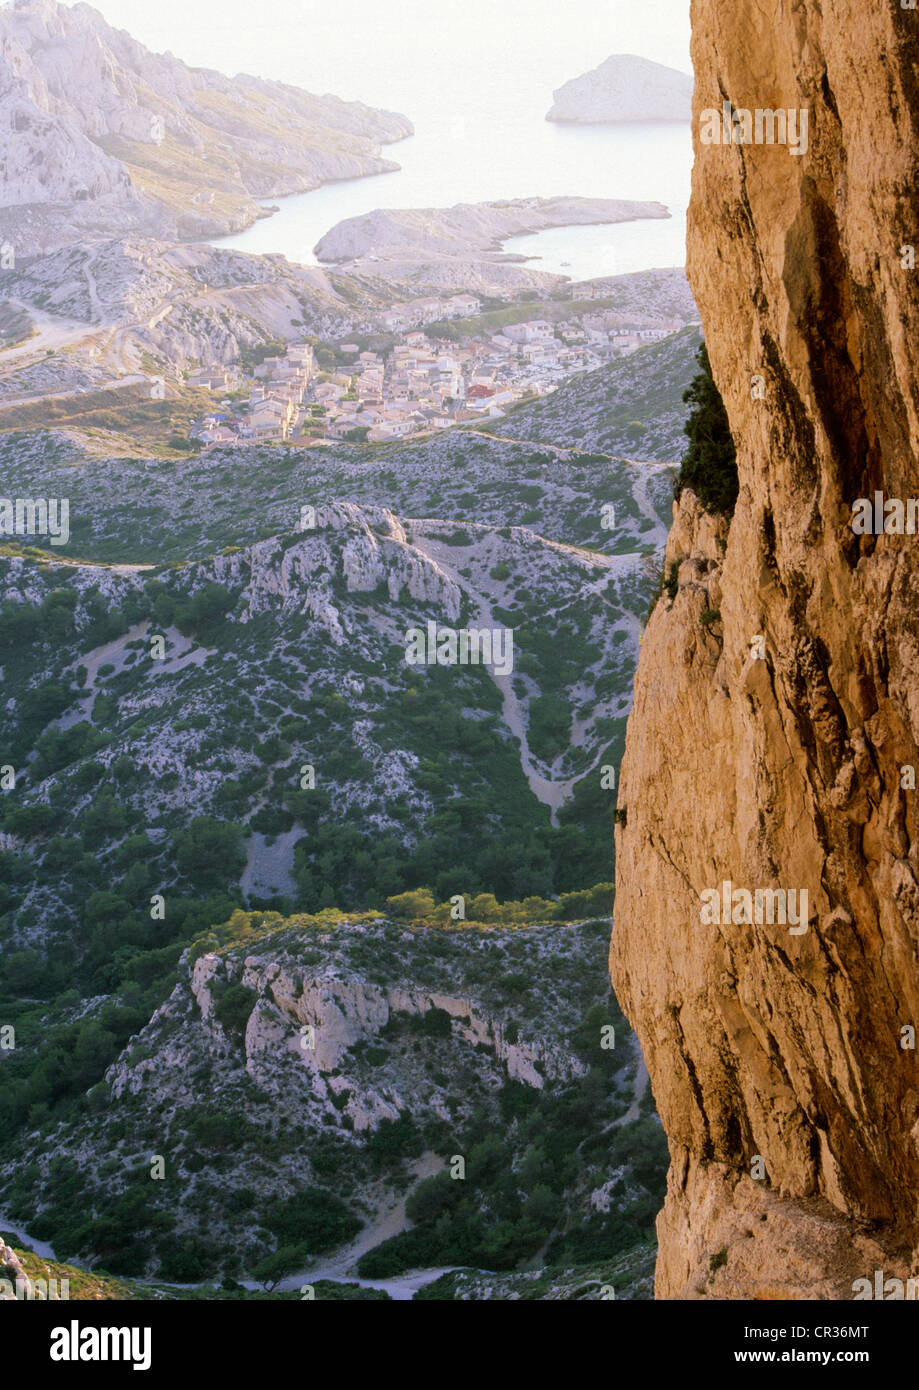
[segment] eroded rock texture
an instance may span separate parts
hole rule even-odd
[[[916,160],[919,107],[919,11],[841,2],[738,6],[730,0],[693,0],[695,162],[688,269],[737,447],[741,495],[728,530],[684,493],[669,542],[668,563],[680,562],[677,597],[659,600],[644,636],[618,798],[628,820],[617,832],[618,885],[612,955],[613,982],[643,1044],[672,1157],[667,1203],[659,1221],[658,1297],[853,1298],[852,1281],[880,1269],[897,1278],[919,1269],[919,1063],[903,1026],[919,1026],[919,872],[917,796],[903,767],[919,768],[919,535],[856,536],[851,505],[864,496],[919,497],[919,275],[900,248],[919,244]],[[782,145],[702,145],[699,113],[728,99],[735,108],[808,108],[808,149],[798,156]],[[699,894],[728,880],[736,887],[808,890],[809,930],[794,936],[785,925],[702,924]],[[750,389],[754,374],[763,377],[764,399]],[[750,1176],[759,1154],[766,1177]]]

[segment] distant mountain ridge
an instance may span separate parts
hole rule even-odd
[[[390,171],[399,167],[380,156],[380,146],[409,136],[414,129],[406,117],[246,75],[230,78],[210,70],[191,68],[170,54],[155,55],[123,31],[111,28],[97,11],[84,3],[71,8],[46,0],[16,0],[0,10],[0,129],[7,131],[0,156],[0,232],[15,243],[59,244],[78,233],[140,230],[160,236],[195,237],[242,229],[264,214],[257,200],[314,189],[324,182]]]
[[[635,55],[621,54],[612,56],[595,69],[568,82],[554,92],[554,104],[545,118],[552,122],[580,124],[657,121],[689,122],[691,115],[693,79],[683,72]]]

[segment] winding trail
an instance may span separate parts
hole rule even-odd
[[[553,827],[558,825],[557,812],[571,793],[576,777],[564,782],[557,782],[546,778],[537,770],[530,751],[526,724],[522,715],[518,698],[513,688],[511,676],[498,673],[491,665],[487,669],[502,697],[504,720],[511,732],[519,741],[521,765],[531,790],[538,800],[549,807]],[[447,548],[427,537],[415,536],[414,548],[420,551],[457,585],[476,606],[476,623],[493,629],[503,626],[494,617],[489,600],[471,585],[440,553]]]
[[[415,1180],[408,1191],[383,1208],[349,1245],[334,1253],[322,1262],[283,1280],[277,1286],[279,1291],[291,1291],[323,1281],[359,1284],[363,1287],[385,1290],[394,1301],[409,1301],[420,1287],[437,1279],[454,1267],[440,1267],[411,1271],[390,1279],[366,1279],[357,1275],[356,1266],[360,1257],[384,1241],[408,1229],[410,1224],[405,1211],[407,1201],[417,1184],[444,1168],[443,1159],[429,1150],[411,1165]],[[245,1288],[257,1289],[261,1286],[251,1281],[243,1281]]]
[[[357,1275],[355,1267],[361,1256],[382,1242],[406,1230],[410,1226],[405,1210],[407,1199],[418,1183],[444,1167],[443,1159],[429,1150],[412,1164],[414,1181],[407,1192],[385,1206],[349,1245],[334,1253],[322,1263],[286,1278],[277,1285],[277,1291],[301,1290],[320,1281],[353,1284],[386,1291],[394,1301],[410,1301],[417,1290],[456,1267],[450,1266],[408,1271],[392,1279],[365,1279]],[[15,1237],[44,1259],[57,1260],[52,1246],[35,1238],[19,1225],[0,1215],[0,1230]],[[138,1280],[160,1288],[190,1289],[200,1285],[168,1282],[158,1280]],[[242,1286],[254,1291],[264,1287],[256,1281],[242,1280]]]

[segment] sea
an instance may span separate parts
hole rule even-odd
[[[660,201],[671,217],[610,225],[555,228],[506,241],[504,250],[527,256],[533,267],[580,280],[685,264],[686,211],[691,183],[692,147],[690,125],[660,122],[581,126],[548,122],[545,117],[552,100],[551,86],[517,76],[502,84],[481,84],[467,103],[445,102],[421,85],[414,95],[410,90],[398,107],[413,120],[415,135],[384,148],[383,155],[399,164],[399,171],[329,184],[315,191],[269,202],[280,210],[242,233],[213,242],[254,253],[281,253],[300,264],[318,264],[314,247],[338,221],[382,208],[432,208],[512,198],[566,196]]]

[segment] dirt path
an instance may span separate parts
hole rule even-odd
[[[411,1166],[416,1179],[408,1192],[384,1208],[359,1234],[353,1242],[321,1263],[285,1279],[277,1286],[279,1291],[299,1290],[322,1280],[339,1283],[357,1283],[364,1287],[385,1290],[394,1301],[410,1301],[418,1289],[435,1280],[455,1267],[439,1267],[410,1271],[392,1279],[363,1279],[357,1275],[354,1267],[361,1256],[376,1245],[408,1228],[409,1224],[405,1212],[407,1198],[417,1183],[439,1171],[445,1165],[440,1157],[429,1150]],[[0,1230],[15,1237],[44,1259],[57,1259],[53,1247],[33,1237],[17,1224],[0,1215]],[[197,1285],[155,1282],[159,1287],[193,1288]],[[263,1286],[251,1280],[242,1282],[244,1287],[257,1291]]]
[[[98,292],[98,287],[94,272],[94,268],[98,259],[98,251],[92,253],[84,263],[83,270],[87,283],[92,323],[99,324],[104,320],[104,312]]]
[[[635,1075],[633,1082],[633,1099],[627,1111],[603,1130],[604,1134],[609,1129],[626,1125],[635,1122],[640,1116],[640,1106],[648,1087],[649,1081],[649,1074],[637,1038],[632,1037],[633,1049],[637,1054],[637,1063]]]
[[[551,823],[557,827],[557,812],[571,793],[575,778],[565,782],[556,782],[544,776],[536,768],[529,747],[527,729],[512,682],[512,676],[499,674],[493,667],[486,667],[502,698],[504,720],[511,732],[519,741],[521,766],[530,788],[538,800],[550,808]],[[489,600],[471,585],[440,553],[445,548],[428,537],[415,537],[414,546],[436,564],[469,598],[476,608],[474,620],[477,624],[494,629],[501,626],[494,617]]]
[[[419,1182],[441,1170],[444,1165],[440,1157],[429,1150],[411,1166],[416,1179],[410,1190],[385,1207],[359,1234],[351,1244],[307,1270],[284,1279],[278,1286],[278,1290],[295,1290],[323,1281],[358,1283],[363,1287],[386,1290],[395,1301],[409,1301],[419,1288],[448,1272],[451,1267],[440,1267],[406,1272],[394,1279],[361,1279],[356,1272],[356,1265],[361,1256],[384,1241],[408,1229],[409,1223],[405,1211],[408,1196]],[[258,1288],[257,1284],[247,1282],[245,1287]]]
[[[662,544],[665,542],[668,528],[655,510],[649,499],[648,488],[651,474],[648,470],[665,468],[669,469],[669,465],[659,465],[649,463],[641,465],[635,465],[640,469],[632,490],[632,494],[643,516],[654,524],[655,533],[645,533],[649,536],[653,534],[655,540]]]
[[[36,331],[34,336],[18,346],[5,349],[0,356],[0,370],[14,364],[20,365],[23,360],[44,358],[49,351],[56,351],[80,342],[93,335],[93,330],[84,323],[50,315],[21,300],[11,299],[10,303],[28,314]]]
[[[545,442],[508,437],[489,430],[461,426],[457,427],[460,432],[470,434],[477,438],[511,444],[520,447],[528,447],[549,453],[564,460],[582,453],[589,452],[573,446],[555,445]],[[602,454],[605,459],[613,456]]]
[[[33,1237],[17,1224],[10,1221],[6,1217],[0,1216],[0,1231],[16,1237],[20,1241],[31,1249],[37,1255],[45,1259],[56,1260],[54,1249],[48,1244]]]

